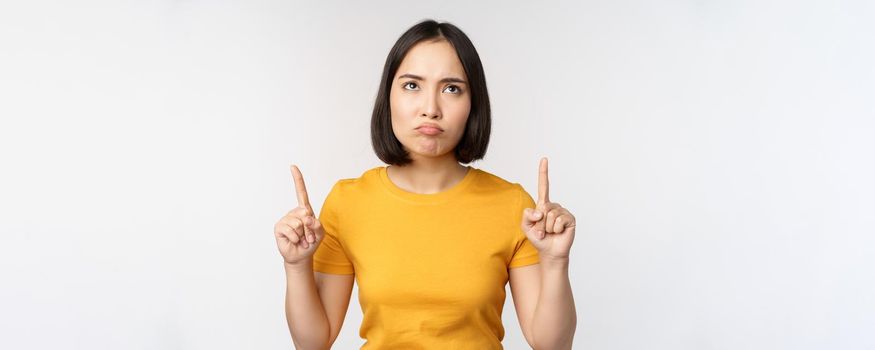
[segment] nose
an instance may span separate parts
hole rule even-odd
[[[441,113],[440,108],[438,102],[438,98],[433,94],[428,94],[428,97],[426,97],[422,111],[420,115],[431,119],[436,119],[441,118]]]

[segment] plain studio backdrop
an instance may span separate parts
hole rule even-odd
[[[299,164],[317,212],[332,184],[381,164],[370,147],[369,120],[385,57],[395,40],[408,28],[426,17],[454,23],[471,37],[484,63],[493,110],[493,136],[485,160],[471,164],[535,191],[539,156],[550,158],[551,198],[576,214],[579,229],[571,252],[570,272],[578,314],[574,349],[873,349],[875,325],[875,107],[875,8],[871,1],[600,1],[524,4],[454,1],[423,4],[406,2],[168,1],[3,1],[0,11],[0,349],[291,349],[283,309],[285,278],[272,231],[274,223],[297,204],[288,164]],[[335,349],[358,349],[361,313],[356,290]],[[508,293],[503,315],[506,349],[527,349]]]

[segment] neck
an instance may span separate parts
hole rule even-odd
[[[395,185],[409,192],[424,194],[430,194],[444,191],[452,187],[461,181],[467,175],[468,167],[462,165],[455,159],[454,154],[451,152],[440,157],[424,157],[411,153],[412,162],[403,166],[391,166],[387,167],[387,174]]]

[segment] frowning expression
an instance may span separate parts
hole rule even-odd
[[[415,160],[416,156],[439,157],[453,151],[464,133],[466,124],[471,108],[471,99],[465,71],[454,48],[448,41],[442,39],[435,41],[424,41],[415,45],[408,51],[395,74],[390,93],[390,103],[392,127],[396,137]]]

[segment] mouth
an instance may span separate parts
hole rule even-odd
[[[426,135],[432,136],[437,135],[443,132],[444,131],[439,128],[434,126],[423,125],[415,129],[419,132]]]

